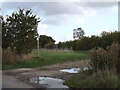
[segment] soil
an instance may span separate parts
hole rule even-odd
[[[22,82],[26,83],[28,85],[35,87],[35,88],[42,87],[42,85],[36,85],[29,83],[28,82],[30,78],[40,76],[40,77],[44,76],[48,77],[57,78],[61,79],[66,80],[72,76],[76,74],[72,74],[65,72],[61,72],[58,70],[69,68],[75,68],[84,67],[88,67],[89,65],[89,60],[76,60],[78,61],[66,62],[61,64],[57,63],[59,64],[48,65],[40,67],[34,68],[22,68],[10,70],[4,70],[3,73],[3,77],[4,75],[7,76],[11,76]]]

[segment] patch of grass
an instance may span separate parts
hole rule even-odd
[[[15,62],[11,65],[3,65],[2,69],[4,69],[2,70],[7,69],[20,68],[37,67],[47,65],[58,63],[62,63],[68,61],[78,60],[83,59],[88,59],[90,56],[88,52],[80,52],[66,51],[61,51],[57,50],[59,51],[49,50],[44,50],[39,52],[39,54],[39,55],[38,54],[38,52],[35,50],[31,53],[37,55],[40,57],[39,58],[35,58],[28,60],[23,60]]]
[[[86,71],[82,72],[72,77],[65,82],[69,87],[74,88],[118,88],[118,76],[115,74],[108,75],[106,76],[102,74],[104,73],[101,72],[97,74],[93,73],[90,73],[90,71]]]

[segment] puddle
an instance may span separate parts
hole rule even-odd
[[[79,73],[80,71],[84,71],[92,69],[87,67],[86,67],[84,68],[75,68],[65,69],[59,70],[62,72],[75,73]]]
[[[63,85],[64,81],[65,80],[55,78],[47,77],[33,77],[35,78],[31,78],[29,81],[29,83],[39,84],[43,86],[43,87],[50,88],[70,88],[65,85]]]
[[[65,80],[60,79],[56,78],[46,77],[34,77],[30,79],[29,78],[29,83],[36,84],[37,85],[41,85],[46,88],[64,88],[64,90],[68,90],[70,88],[68,86],[64,85],[63,85],[65,81]],[[84,71],[92,69],[92,68],[85,67],[83,68],[75,68],[67,69],[59,70],[62,72],[75,73],[79,73],[80,71]]]
[[[72,69],[67,69],[59,70],[62,72],[74,73],[78,73],[80,70],[80,68],[70,68]]]

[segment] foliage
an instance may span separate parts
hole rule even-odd
[[[113,43],[113,44],[104,49],[105,48],[100,48],[100,47],[92,49],[91,52],[90,61],[91,59],[90,64],[93,69],[92,70],[80,72],[80,73],[69,78],[66,82],[67,85],[72,88],[119,88],[120,80],[119,82],[120,70],[120,52],[119,54],[120,50],[120,44],[116,43]]]
[[[45,48],[48,49],[55,49],[56,47],[57,46],[53,43],[49,43],[45,45]]]
[[[73,43],[73,41],[67,41],[65,42],[59,42],[57,45],[59,49],[72,49]]]
[[[85,34],[84,30],[81,29],[83,28],[76,28],[78,29],[74,29],[73,32],[73,38],[76,39],[76,38],[81,39],[84,35]]]
[[[71,41],[61,42],[58,43],[58,48],[67,49],[65,48],[69,49],[78,50],[82,50],[83,51],[92,49],[96,47],[96,48],[99,47],[106,49],[107,49],[107,47],[111,45],[113,43],[119,43],[120,45],[120,32],[119,31],[115,31],[113,32],[104,32],[100,34],[102,35],[98,36],[92,35],[91,37],[87,36],[85,36],[80,39]]]
[[[119,60],[118,56],[119,52],[118,54],[119,48],[117,47],[120,47],[120,45],[118,44],[113,43],[111,46],[107,47],[107,49],[106,50],[102,48],[95,49],[91,50],[91,65],[95,71],[102,70],[104,70],[109,69],[107,70],[112,69],[116,69],[116,65]]]
[[[12,65],[16,63],[22,62],[33,59],[34,58],[40,58],[38,56],[30,53],[28,54],[24,54],[20,55],[15,53],[15,51],[11,51],[11,49],[9,48],[2,50],[2,63],[3,67],[5,65]]]
[[[40,35],[39,42],[41,48],[45,48],[46,45],[50,43],[53,43],[54,45],[55,41],[53,38],[52,40],[52,37],[44,35]]]
[[[13,51],[14,46],[16,49],[17,53],[21,54],[23,53],[27,53],[33,49],[36,45],[36,38],[38,34],[37,33],[37,28],[38,22],[40,22],[36,15],[32,14],[32,10],[31,9],[29,10],[19,9],[19,11],[17,12],[13,12],[11,16],[7,16],[6,20],[3,21],[2,28],[3,32],[2,30],[2,46],[3,48],[7,48],[10,47]]]

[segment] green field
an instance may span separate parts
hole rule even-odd
[[[39,53],[39,55],[38,54],[38,53],[35,49],[33,52],[32,50],[32,54],[34,54],[39,56],[40,57],[38,58],[34,58],[30,60],[21,61],[17,61],[11,65],[3,65],[2,69],[4,70],[5,69],[21,68],[25,67],[24,68],[40,67],[41,66],[48,65],[58,63],[63,63],[67,61],[79,60],[84,59],[88,59],[90,56],[88,52],[77,52],[69,51],[65,51],[57,50],[59,51],[55,50],[40,50]]]

